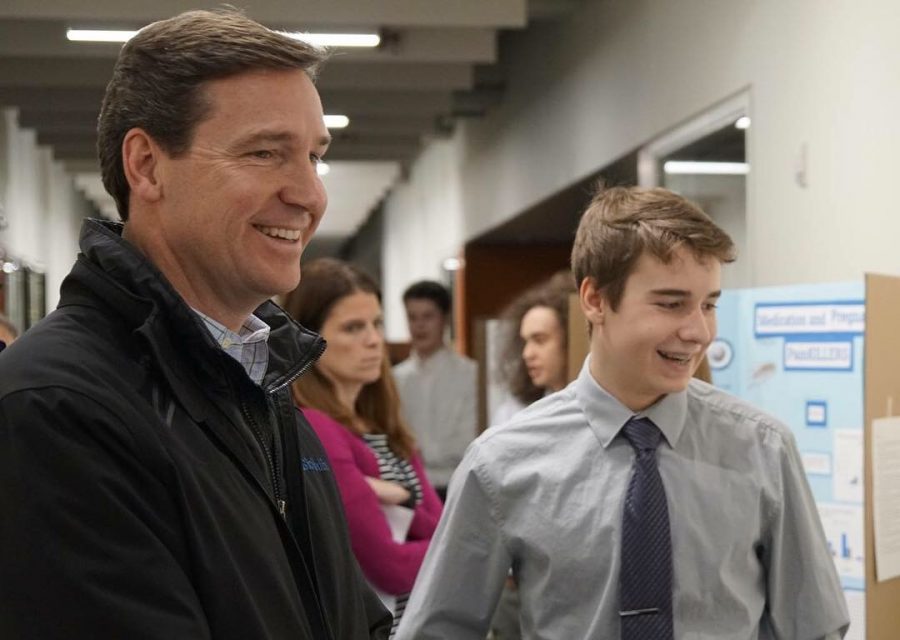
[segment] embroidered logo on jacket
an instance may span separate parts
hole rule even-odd
[[[322,472],[331,471],[326,458],[321,456],[312,458],[310,457],[301,457],[303,471]]]

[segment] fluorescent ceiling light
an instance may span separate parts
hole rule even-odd
[[[377,47],[380,43],[380,35],[373,33],[366,34],[362,33],[345,34],[335,33],[314,33],[292,32],[282,32],[286,35],[292,38],[303,41],[316,46],[333,47],[365,47],[370,48]]]
[[[330,171],[330,166],[326,162],[320,161],[316,166],[318,176],[323,176],[327,175]]]
[[[137,30],[93,30],[67,29],[67,38],[69,41],[86,42],[109,42],[124,43],[137,34]]]
[[[347,127],[349,124],[349,118],[344,115],[324,115],[324,120],[325,124],[328,129],[339,129]]]
[[[664,163],[664,172],[668,174],[718,175],[742,175],[749,173],[749,166],[747,163],[733,162],[711,162],[689,161],[668,161]]]
[[[375,33],[359,33],[353,34],[323,33],[280,32],[289,37],[318,46],[335,47],[377,47],[380,43],[380,36]],[[67,37],[68,41],[85,42],[105,42],[124,43],[136,35],[137,30],[107,30],[67,29]]]
[[[741,116],[735,122],[734,126],[738,129],[744,130],[749,128],[751,123],[749,116]]]

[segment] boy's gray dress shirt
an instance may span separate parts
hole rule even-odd
[[[451,483],[449,499],[407,607],[397,640],[482,640],[510,566],[520,589],[523,638],[619,640],[618,582],[622,503],[632,467],[633,449],[619,431],[634,414],[595,383],[586,362],[577,380],[561,391],[539,401],[502,426],[490,429],[471,445]],[[660,428],[664,437],[659,449],[659,469],[666,488],[671,525],[674,571],[673,597],[675,638],[730,640],[839,638],[846,632],[849,614],[791,431],[777,420],[696,379],[686,391],[668,395],[642,413]]]

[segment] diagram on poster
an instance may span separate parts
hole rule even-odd
[[[801,458],[806,474],[830,476],[832,472],[831,455],[825,453],[807,452],[801,453]]]
[[[864,559],[863,510],[858,506],[829,503],[819,503],[818,507],[827,542],[839,574],[848,578],[860,581],[864,580]]]
[[[860,504],[864,501],[863,464],[863,432],[861,428],[854,430],[834,430],[833,497],[835,501]]]

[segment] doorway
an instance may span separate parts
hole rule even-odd
[[[736,246],[739,260],[723,269],[723,288],[749,287],[753,285],[753,267],[748,238],[748,183],[751,165],[747,142],[752,124],[749,106],[749,94],[744,92],[721,103],[651,142],[640,150],[638,158],[638,175],[641,186],[661,186],[672,190],[697,203],[720,226],[731,236]]]

